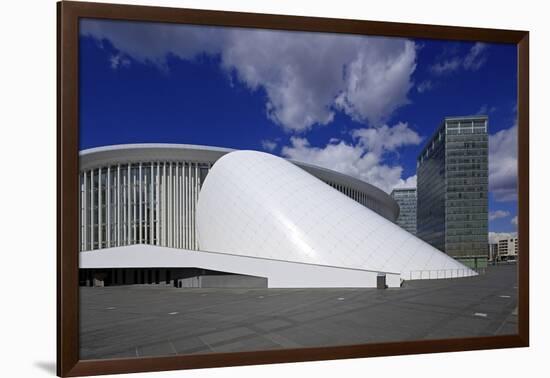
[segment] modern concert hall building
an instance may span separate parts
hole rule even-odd
[[[372,185],[341,173],[255,151],[239,151],[214,147],[178,144],[130,144],[95,148],[80,151],[80,285],[166,284],[182,287],[376,287],[382,280],[388,287],[399,287],[403,280],[471,277],[475,272],[396,225],[399,207],[391,196]]]

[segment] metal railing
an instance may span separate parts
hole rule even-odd
[[[457,269],[450,269],[428,270],[414,270],[410,271],[409,280],[432,279],[445,279],[460,278],[469,277],[473,276],[472,271],[474,271],[479,274],[485,274],[486,268],[479,268],[473,269],[463,268]]]

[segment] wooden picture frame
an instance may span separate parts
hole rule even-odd
[[[527,347],[529,343],[529,32],[521,31],[352,20],[214,11],[62,1],[57,4],[58,25],[57,104],[57,363],[57,375],[62,376],[74,376],[155,371],[290,362],[474,350],[496,348]],[[81,18],[131,20],[303,31],[321,31],[325,32],[385,36],[508,43],[517,44],[518,68],[518,219],[519,250],[518,275],[518,331],[516,335],[439,340],[425,340],[356,345],[246,352],[98,360],[79,360],[78,225],[78,180],[79,168],[78,145],[78,23]]]

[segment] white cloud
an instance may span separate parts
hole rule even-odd
[[[395,185],[393,189],[400,188],[416,188],[417,186],[417,176],[416,174],[414,175],[409,177],[404,180],[402,179]]]
[[[483,104],[480,108],[475,114],[480,115],[487,115],[496,111],[497,108],[494,106],[490,106],[490,108],[487,104]]]
[[[494,134],[489,136],[489,189],[493,194],[496,201],[512,201],[517,199],[517,124],[512,127],[501,130]]]
[[[412,176],[406,179],[401,178],[403,169],[400,165],[391,166],[383,163],[383,155],[406,145],[418,145],[421,141],[420,136],[410,129],[403,122],[392,127],[386,126],[376,129],[359,129],[352,131],[353,143],[347,143],[343,141],[330,143],[323,147],[315,147],[310,145],[308,139],[296,137],[291,137],[291,145],[282,147],[282,155],[291,159],[320,166],[353,176],[376,186],[389,193],[396,186],[408,184],[410,186],[415,185],[416,176]]]
[[[509,233],[499,232],[489,232],[488,235],[489,243],[493,244],[498,243],[499,240],[504,239],[508,239],[513,238],[517,236],[517,233],[513,232]]]
[[[83,19],[80,24],[80,33],[87,36],[91,36],[100,42],[107,40],[119,51],[141,63],[153,64],[165,69],[167,57],[171,55],[186,59],[191,59],[202,53],[212,54],[218,52],[223,42],[223,34],[219,33],[219,29],[211,28],[202,28],[179,24],[130,22],[106,20]]]
[[[461,65],[461,60],[458,58],[453,58],[453,59],[441,62],[437,62],[431,66],[431,71],[437,75],[443,75],[448,73],[453,72],[459,69]]]
[[[264,150],[271,152],[275,150],[277,146],[277,143],[273,141],[267,140],[263,140],[262,139],[261,144]]]
[[[462,69],[472,71],[476,71],[484,65],[487,59],[486,49],[488,45],[478,42],[473,45],[465,56],[454,56],[445,60],[438,61],[431,66],[430,69],[435,75],[445,75]]]
[[[518,222],[517,216],[516,216],[512,218],[511,221],[512,224],[517,226]]]
[[[487,45],[478,41],[470,50],[464,59],[463,65],[466,70],[470,70],[475,71],[479,69],[486,61],[487,57],[484,53],[487,47]]]
[[[356,129],[351,132],[352,137],[356,139],[368,150],[380,154],[385,151],[394,151],[398,148],[407,145],[417,145],[421,143],[421,138],[414,130],[410,129],[406,123],[401,122],[391,127],[385,125],[378,128],[368,128]]]
[[[375,125],[384,120],[397,108],[408,103],[407,93],[412,86],[411,76],[416,67],[416,54],[414,42],[401,40],[375,39],[367,44],[362,44],[358,53],[354,60],[346,66],[345,87],[336,100],[336,106],[344,111],[354,119],[361,122],[368,120],[371,124]]]
[[[266,94],[266,113],[271,120],[289,131],[304,131],[315,125],[326,125],[332,121],[336,110],[343,111],[355,120],[375,125],[388,118],[393,111],[409,102],[407,95],[412,85],[411,76],[416,66],[416,48],[413,42],[404,39],[331,34],[327,33],[300,33],[254,29],[222,28],[198,26],[114,21],[84,20],[81,25],[81,34],[95,37],[99,41],[108,40],[122,54],[142,63],[155,65],[164,70],[168,70],[167,58],[171,56],[186,60],[193,60],[203,54],[220,57],[221,66],[228,74],[230,78],[235,77],[252,91],[262,89]]]
[[[433,88],[433,84],[432,81],[428,80],[424,80],[417,86],[417,90],[419,93],[423,93],[428,91],[432,89]]]
[[[117,54],[115,55],[111,55],[110,60],[110,64],[112,69],[116,70],[120,67],[126,67],[130,65],[130,60],[122,55],[121,54]]]
[[[490,221],[491,221],[502,218],[508,217],[510,214],[510,212],[508,211],[501,210],[497,210],[493,212],[490,212],[488,216],[489,220]]]

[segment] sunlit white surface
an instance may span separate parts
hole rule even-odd
[[[475,272],[369,209],[354,201],[288,161],[270,154],[253,151],[235,151],[223,156],[214,164],[202,187],[197,207],[197,225],[199,249],[240,255],[338,267],[385,272],[397,272],[405,279],[461,277],[475,275]]]
[[[378,273],[371,271],[318,265],[230,254],[162,247],[141,244],[90,251],[80,252],[79,257],[79,268],[84,269],[139,268],[198,268],[221,272],[247,275],[267,278],[268,288],[342,287],[375,287]],[[401,282],[399,273],[385,273],[387,287],[399,287]]]

